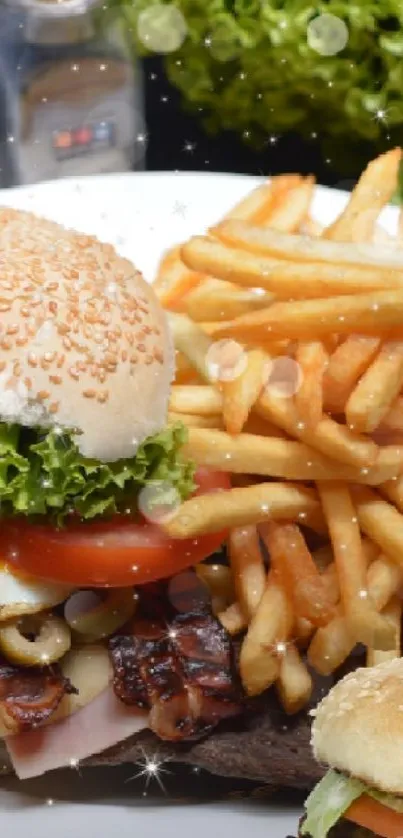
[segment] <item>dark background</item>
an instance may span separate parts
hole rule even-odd
[[[270,137],[262,152],[255,152],[244,143],[238,135],[227,132],[211,136],[203,130],[202,117],[187,112],[178,91],[169,84],[163,69],[162,59],[152,58],[145,61],[146,120],[148,136],[146,167],[151,170],[166,170],[226,172],[237,172],[258,175],[268,175],[283,172],[298,172],[302,174],[314,174],[320,183],[328,185],[338,185],[343,178],[329,160],[325,159],[320,150],[320,141],[305,142],[295,134],[288,134],[270,143]]]

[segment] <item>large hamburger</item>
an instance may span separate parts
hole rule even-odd
[[[146,749],[222,773],[306,788],[320,775],[309,753],[306,715],[287,721],[271,693],[248,706],[238,683],[233,643],[214,616],[194,573],[181,578],[180,572],[209,557],[222,543],[222,533],[178,542],[165,536],[155,515],[194,493],[229,488],[226,475],[197,470],[180,455],[185,428],[167,424],[167,409],[175,355],[165,316],[154,294],[131,263],[119,257],[112,247],[21,211],[2,209],[0,213],[0,712],[0,738],[5,741],[4,766],[24,779],[64,765],[92,762],[114,764],[137,759]]]
[[[299,834],[311,838],[398,838],[403,835],[403,776],[402,761],[403,725],[403,659],[393,659],[373,668],[362,668],[348,675],[334,687],[314,712],[315,717],[312,732],[312,744],[314,755],[318,761],[331,768],[311,794],[306,803],[306,816],[302,823]]]

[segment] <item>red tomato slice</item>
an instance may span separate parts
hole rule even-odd
[[[361,795],[349,808],[344,816],[348,820],[370,830],[382,838],[402,838],[403,834],[403,814],[398,813],[366,795]]]
[[[44,579],[78,587],[121,587],[141,584],[167,577],[196,564],[217,550],[225,539],[226,533],[220,532],[193,539],[179,540],[169,539],[157,525],[144,521],[134,522],[117,515],[113,520],[87,523],[70,523],[62,530],[39,524],[32,524],[22,519],[2,523],[0,531],[0,553],[6,561],[22,571]],[[197,494],[230,489],[230,480],[227,474],[201,469],[196,474]]]

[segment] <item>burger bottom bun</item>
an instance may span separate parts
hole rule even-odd
[[[383,791],[403,796],[403,659],[394,659],[373,668],[361,668],[342,679],[323,700],[316,709],[311,742],[316,759]]]

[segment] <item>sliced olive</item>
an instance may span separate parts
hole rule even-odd
[[[65,618],[75,637],[79,640],[86,642],[93,642],[110,636],[132,618],[136,609],[137,596],[133,589],[128,588],[108,590],[104,600],[99,601],[99,594],[94,595],[90,592],[82,591],[73,594],[67,602],[65,608]],[[85,611],[80,611],[80,607],[84,607]],[[88,608],[89,601],[92,607]],[[92,603],[95,596],[95,604]]]
[[[11,662],[27,666],[48,665],[61,659],[71,647],[71,632],[64,620],[52,614],[46,613],[12,620],[0,627],[0,649]]]

